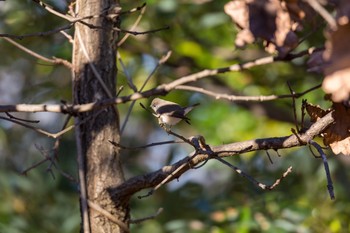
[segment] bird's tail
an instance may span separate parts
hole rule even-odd
[[[195,107],[201,104],[199,103],[195,103],[197,104],[194,104],[184,108],[185,114],[185,115],[189,112]]]

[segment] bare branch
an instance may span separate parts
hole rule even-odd
[[[292,166],[290,166],[282,175],[280,178],[275,181],[276,182],[267,188],[270,190],[274,189],[277,185],[279,185],[281,181],[289,175],[292,171]]]
[[[242,64],[235,64],[228,67],[221,68],[215,69],[208,69],[189,75],[185,76],[174,81],[170,83],[162,85],[165,91],[169,91],[173,89],[177,86],[185,84],[185,83],[194,82],[205,77],[212,76],[222,73],[230,72],[235,71],[239,71],[261,65],[269,64],[275,61],[273,56],[270,56],[262,58],[249,62]]]
[[[177,90],[183,90],[195,92],[204,94],[210,96],[214,97],[216,99],[225,99],[231,101],[254,101],[261,102],[270,101],[278,99],[289,98],[298,98],[304,95],[309,92],[319,88],[321,87],[321,84],[300,93],[296,93],[281,95],[258,96],[241,96],[225,94],[218,93],[207,90],[203,88],[191,86],[183,85],[176,86],[174,89]]]
[[[104,209],[99,205],[89,200],[87,200],[87,202],[90,208],[91,208],[103,215],[110,220],[115,223],[119,226],[126,232],[130,232],[128,226],[123,222],[110,213]]]
[[[25,127],[33,130],[37,132],[52,138],[56,139],[58,138],[67,132],[71,130],[78,125],[75,124],[68,127],[56,133],[51,133],[41,129],[37,127],[32,126],[28,124],[23,123],[23,119],[18,120],[4,117],[0,115],[0,119],[6,120],[14,123]],[[80,121],[80,124],[83,124],[92,118],[98,115],[105,110],[103,110],[103,109],[99,111],[95,113],[95,114],[85,118],[83,121]]]
[[[180,143],[184,143],[184,141],[177,141],[173,140],[165,141],[160,142],[152,143],[146,145],[134,147],[130,147],[124,146],[120,144],[110,140],[108,140],[111,144],[122,149],[133,150],[145,149],[146,148],[156,146],[167,144]]]
[[[72,28],[76,23],[80,23],[92,29],[104,29],[103,27],[90,24],[84,21],[84,20],[101,17],[107,17],[110,15],[104,15],[111,9],[107,9],[103,10],[100,14],[95,15],[91,15],[78,18],[75,18],[69,15],[65,15],[61,13],[56,11],[51,7],[38,0],[31,0],[42,6],[51,13],[64,19],[70,22],[70,23],[48,31],[42,32],[38,32],[20,35],[16,35],[4,33],[0,33],[0,37],[4,37],[18,39],[22,40],[20,39],[31,37],[46,36],[50,35]],[[163,27],[163,28],[152,30],[141,32],[140,32],[125,30],[117,28],[112,28],[113,30],[128,33],[135,35],[139,35],[151,33],[152,33],[170,28],[168,27]],[[118,14],[126,13],[128,12],[121,12]],[[132,9],[131,11],[127,11],[130,12],[134,12]],[[112,14],[115,15],[116,13]]]
[[[38,4],[43,8],[54,15],[55,15],[61,18],[68,20],[68,21],[72,20],[72,17],[68,15],[63,14],[53,9],[54,8],[50,6],[39,0],[31,0]]]
[[[163,208],[159,208],[157,212],[154,214],[150,216],[142,218],[136,219],[134,219],[130,220],[130,223],[134,224],[138,224],[145,221],[156,218],[163,210]]]
[[[334,119],[331,112],[313,124],[305,133],[296,135],[292,134],[291,136],[257,139],[248,141],[239,142],[218,146],[211,146],[212,153],[213,153],[217,156],[222,157],[232,156],[252,151],[272,149],[276,150],[307,145],[312,139],[321,133],[330,125],[334,122]],[[214,159],[211,153],[205,153],[205,150],[195,156],[187,157],[169,166],[165,166],[159,170],[143,175],[134,177],[117,187],[111,188],[109,191],[112,197],[118,196],[118,198],[127,198],[140,190],[153,187],[170,181],[181,176],[185,172],[192,168],[198,164],[209,159]],[[174,175],[169,178],[170,173]]]
[[[159,59],[157,64],[153,69],[144,82],[142,86],[139,91],[140,92],[142,92],[144,88],[150,79],[161,65],[163,64],[169,59],[171,55],[171,51],[168,51],[166,54]],[[133,107],[136,101],[135,99],[131,104],[126,115],[125,119],[121,128],[121,134],[122,134],[125,128],[127,123]],[[128,80],[128,84],[130,82],[129,86],[134,86],[136,88],[132,82],[132,81],[131,77],[127,77],[129,81]],[[135,90],[133,91],[137,91],[138,90]],[[133,87],[132,89],[134,89]]]
[[[291,86],[290,85],[289,81],[288,83],[287,81],[288,87],[289,89],[292,96],[293,96],[292,99],[292,106],[294,118],[294,122],[296,129],[297,132],[300,132],[298,124],[298,122],[296,108],[296,104],[295,99],[294,97],[295,93]]]
[[[130,29],[132,31],[134,31],[137,26],[141,20],[145,12],[146,8],[146,4],[145,3],[142,7],[141,11],[138,17]],[[127,39],[130,35],[128,32],[127,34],[125,34],[123,38],[117,43],[117,46],[120,47]]]
[[[88,61],[88,65],[92,68],[91,69],[108,97],[112,99],[113,97],[113,95],[112,94],[103,80],[99,72],[94,64],[91,60],[90,55],[89,55],[85,45],[82,40],[80,32],[78,28],[76,28],[76,35],[78,38],[79,43],[83,53],[85,57]]]
[[[48,31],[42,32],[38,32],[26,34],[20,35],[16,35],[4,33],[0,33],[0,37],[4,37],[22,40],[22,39],[30,37],[41,37],[50,35],[55,34],[62,31],[67,30],[73,27],[74,23],[71,23]]]
[[[164,84],[152,89],[139,93],[137,92],[127,96],[113,98],[85,104],[77,105],[42,105],[38,104],[34,105],[25,104],[11,105],[0,105],[0,112],[53,112],[62,113],[75,114],[79,112],[85,112],[110,106],[111,105],[125,103],[131,101],[149,97],[157,95],[165,95],[169,92],[174,89],[178,86],[204,78],[210,76],[222,73],[233,71],[239,71],[243,69],[247,69],[256,66],[270,63],[274,61],[274,57],[265,57],[254,61],[241,64],[236,64],[228,67],[210,70],[204,70],[200,72],[185,76],[167,84]],[[301,53],[300,57],[309,53]]]
[[[327,188],[331,199],[334,200],[335,198],[333,184],[331,177],[327,160],[327,158],[320,145],[315,142],[312,140],[310,140],[309,143],[316,148],[320,155],[323,161],[324,166],[326,174],[327,180]]]
[[[28,120],[20,118],[14,116],[9,113],[5,112],[6,115],[11,119],[12,119],[25,122],[30,123],[38,123],[41,121],[37,120]]]
[[[337,29],[337,25],[336,21],[330,13],[316,0],[305,0],[316,12],[322,16],[329,25],[333,31]]]
[[[69,68],[70,69],[72,69],[72,64],[66,60],[61,59],[57,58],[51,59],[45,57],[23,46],[19,44],[13,40],[9,38],[4,37],[3,39],[16,46],[16,47],[29,54],[32,56],[44,61],[55,64],[62,64]]]
[[[238,174],[247,179],[252,183],[264,190],[271,190],[275,188],[279,183],[280,185],[280,181],[286,177],[292,171],[292,167],[289,167],[285,173],[271,185],[267,185],[260,182],[255,179],[251,176],[246,173],[237,167],[224,160],[220,157],[216,156],[213,157],[218,160],[222,163],[226,165],[238,173]]]
[[[81,211],[83,220],[84,228],[84,232],[90,232],[90,225],[89,216],[88,203],[87,190],[85,166],[84,167],[85,162],[84,155],[82,151],[80,126],[79,128],[78,126],[76,129],[75,137],[76,135],[77,153],[78,168],[79,184],[80,197]],[[81,123],[78,117],[74,117],[77,125],[81,124]]]

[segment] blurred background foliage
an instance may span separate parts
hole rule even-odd
[[[331,155],[327,152],[337,200],[331,201],[327,192],[325,171],[321,159],[315,159],[307,147],[277,151],[269,151],[273,164],[269,160],[266,151],[250,153],[226,159],[263,183],[272,184],[289,166],[293,166],[293,172],[274,191],[263,191],[217,161],[209,161],[203,168],[190,171],[179,179],[159,189],[153,196],[140,200],[135,196],[131,201],[131,214],[134,219],[151,215],[161,207],[165,209],[156,219],[132,226],[132,232],[211,232],[215,233],[238,232],[350,232],[349,175],[349,157]],[[249,45],[245,50],[234,49],[233,43],[236,31],[230,19],[222,10],[227,1],[195,0],[149,0],[147,4],[147,9],[136,31],[146,31],[170,25],[170,29],[151,34],[132,36],[118,49],[126,69],[122,69],[119,63],[118,84],[125,87],[122,96],[132,92],[127,88],[126,73],[131,76],[139,89],[162,55],[171,49],[172,55],[168,62],[160,67],[147,85],[146,89],[207,68],[218,68],[267,56],[260,44]],[[12,233],[57,232],[63,233],[78,232],[80,227],[79,199],[77,186],[74,180],[77,176],[75,154],[74,132],[70,132],[64,135],[59,142],[58,159],[55,165],[46,162],[24,174],[23,172],[47,156],[54,156],[54,140],[17,125],[0,120],[0,232]],[[164,98],[184,105],[197,102],[202,104],[190,114],[192,126],[181,123],[175,127],[175,131],[185,136],[200,134],[204,136],[209,144],[215,145],[264,137],[275,137],[289,135],[294,125],[292,99],[282,99],[265,103],[219,101],[204,95],[182,91],[173,91]],[[71,101],[71,72],[62,66],[53,66],[26,54],[5,41],[0,39],[0,104],[33,103],[58,103],[62,100]],[[222,74],[199,81],[195,85],[223,93],[242,95],[258,95],[289,94],[288,81],[295,92],[301,92],[321,83],[322,76],[306,73],[305,57],[289,62],[282,62],[256,67],[245,71]],[[11,0],[0,2],[0,33],[21,34],[52,30],[67,23],[44,10],[32,1]],[[191,151],[189,147],[177,144],[150,148],[138,151],[122,150],[126,178],[155,170],[186,156]],[[172,139],[158,127],[154,117],[142,109],[137,101],[122,137],[122,145],[134,146]],[[27,38],[17,42],[47,57],[54,56],[70,60],[71,44],[62,34],[58,33],[50,36]],[[58,132],[66,119],[62,115],[49,113],[14,114],[23,118],[40,120],[38,126],[51,132]],[[313,46],[322,46],[324,41],[322,28],[306,38],[296,51],[300,51]],[[326,108],[330,105],[323,97],[322,90],[316,90],[304,96],[308,101]],[[138,16],[138,12],[122,17],[122,28],[129,29]],[[46,1],[62,12],[67,11],[67,1]],[[125,10],[142,5],[142,1],[122,2],[122,6]],[[119,106],[122,124],[130,104]],[[300,119],[301,99],[296,99],[296,110]],[[151,100],[140,100],[146,107]],[[66,32],[72,34],[72,29]]]

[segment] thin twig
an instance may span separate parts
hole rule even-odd
[[[14,119],[20,121],[30,123],[38,123],[41,121],[37,120],[29,120],[16,117],[9,113],[5,112],[5,113],[10,119]]]
[[[118,14],[120,15],[133,13],[137,11],[141,10],[146,7],[146,3],[143,3],[142,5],[131,9],[126,11],[122,11]]]
[[[74,41],[73,37],[64,31],[60,31],[60,33],[66,37],[68,39],[69,43],[73,44],[74,42]]]
[[[273,163],[273,162],[271,158],[270,153],[269,154],[268,150],[266,150],[266,153],[269,160],[272,165]]]
[[[203,136],[198,136],[193,138],[192,142],[195,138],[198,143],[193,143],[198,146],[197,147],[197,151],[199,151],[202,153],[207,153],[210,157],[215,159],[226,165],[243,177],[247,179],[254,184],[265,190],[271,190],[277,186],[283,178],[285,178],[291,171],[292,167],[289,167],[287,171],[282,176],[282,177],[276,180],[275,183],[269,186],[262,183],[258,181],[251,176],[244,172],[242,170],[235,166],[231,164],[222,158],[216,153],[214,153],[210,146],[206,144],[205,140]]]
[[[17,35],[4,33],[0,33],[0,37],[5,37],[9,38],[22,39],[30,37],[34,37],[41,36],[39,37],[55,34],[62,31],[67,30],[73,27],[76,23],[80,23],[92,29],[106,29],[106,28],[87,23],[88,22],[82,21],[85,20],[100,17],[105,16],[105,13],[110,9],[107,9],[96,15],[91,15],[78,18],[74,18],[74,17],[68,15],[64,15],[56,11],[51,8],[44,8],[46,9],[50,9],[50,11],[57,13],[56,15],[69,21],[70,23],[48,31],[40,32],[36,32],[27,34]],[[134,35],[140,35],[157,32],[158,31],[169,29],[169,27],[165,27],[153,30],[145,31],[141,32],[125,30],[114,27],[112,30],[117,31],[128,33]],[[32,0],[35,1],[37,0]]]
[[[134,36],[141,35],[149,34],[170,29],[170,27],[169,26],[165,26],[160,28],[150,30],[142,31],[138,32],[140,31],[133,31],[117,28],[119,27],[113,27],[112,29],[115,31],[126,33],[128,33],[134,35]],[[102,30],[102,27],[98,27],[96,28],[101,28]]]
[[[163,126],[161,126],[167,133],[172,135],[178,138],[179,138],[188,144],[192,146],[196,149],[196,147],[191,140],[190,140],[186,138],[181,135],[178,134],[174,132],[170,129],[166,128],[164,124]]]
[[[292,172],[292,167],[290,166],[287,170],[287,171],[283,173],[281,177],[275,181],[272,185],[267,185],[260,182],[255,179],[251,176],[244,172],[242,170],[226,161],[220,157],[216,156],[214,158],[218,160],[222,163],[228,166],[238,173],[238,174],[247,179],[251,182],[259,187],[264,190],[271,190],[275,188],[276,186],[280,184],[281,180],[285,178],[288,174]]]
[[[321,87],[321,84],[318,85],[307,90],[303,92],[299,93],[288,94],[280,95],[257,96],[241,96],[225,94],[218,93],[210,91],[200,87],[181,85],[177,86],[173,89],[178,90],[183,90],[195,92],[204,94],[210,96],[214,97],[216,99],[225,99],[231,101],[254,101],[261,102],[270,101],[278,99],[289,98],[298,98],[312,91]]]
[[[80,197],[81,209],[83,221],[84,233],[90,233],[91,231],[89,218],[88,201],[87,191],[85,171],[85,162],[84,155],[82,149],[83,145],[82,147],[81,134],[80,127],[76,127],[75,132],[77,148],[78,173],[79,177],[79,185]],[[75,117],[75,122],[78,126],[79,125],[81,124],[79,118],[80,117]]]
[[[146,8],[146,4],[145,3],[142,7],[141,11],[138,17],[130,29],[132,31],[134,31],[137,26],[141,20],[145,12]],[[117,43],[117,46],[120,47],[127,39],[130,35],[129,33],[126,33],[122,39]]]
[[[138,92],[142,92],[144,88],[150,79],[161,65],[165,63],[170,57],[171,55],[171,51],[168,51],[165,55],[160,58],[156,66],[153,69],[144,82],[142,86]],[[125,128],[132,110],[133,107],[136,101],[135,99],[131,104],[129,108],[122,126],[121,130],[121,134],[122,134]],[[130,83],[133,84],[132,81],[131,77],[130,79]]]
[[[45,158],[32,165],[21,172],[22,175],[27,175],[28,172],[33,169],[39,166],[49,160],[48,156],[47,158],[46,156]]]
[[[334,200],[335,198],[333,184],[331,177],[329,168],[327,158],[320,145],[315,142],[316,141],[310,140],[309,143],[310,144],[316,148],[322,158],[324,166],[327,179],[327,188],[331,199]]]
[[[42,147],[35,144],[36,149],[39,151],[44,158],[45,161],[50,161],[50,162],[46,170],[46,171],[50,173],[53,179],[55,179],[55,177],[52,169],[53,165],[56,169],[55,157],[53,153],[52,155],[49,154],[50,150],[46,150]]]
[[[138,224],[145,221],[156,218],[163,210],[163,208],[159,208],[156,213],[150,216],[142,218],[136,219],[131,219],[130,222],[132,224]]]
[[[0,119],[1,119],[12,122],[19,125],[24,126],[24,127],[29,128],[37,132],[38,133],[44,134],[45,135],[49,137],[56,138],[55,135],[43,130],[36,127],[32,126],[28,124],[26,124],[21,121],[5,117],[1,116],[0,115]]]
[[[295,99],[294,97],[295,93],[290,85],[290,84],[291,83],[287,82],[288,87],[292,96],[292,106],[294,118],[294,121],[297,132],[300,133],[299,126],[298,127],[298,122],[296,110],[296,104]]]
[[[329,25],[333,31],[337,30],[337,25],[336,21],[330,13],[316,0],[305,0],[318,14],[322,16]]]
[[[128,86],[135,92],[137,92],[137,88],[134,83],[133,84],[132,78],[128,70],[123,61],[119,52],[118,50],[117,52],[117,58],[120,64],[124,74],[125,75]]]
[[[109,98],[113,98],[113,96],[103,80],[99,72],[94,64],[94,62],[92,62],[85,45],[81,37],[80,31],[79,28],[76,28],[76,35],[78,38],[78,42],[79,40],[80,47],[85,57],[88,61],[88,64],[92,70],[95,76],[99,82],[105,92]]]
[[[37,150],[44,156],[44,159],[34,164],[21,172],[23,175],[27,175],[28,172],[33,169],[48,161],[50,161],[50,163],[47,169],[47,171],[51,173],[54,179],[55,178],[52,169],[53,166],[61,174],[70,180],[74,182],[76,182],[76,180],[70,175],[62,171],[58,166],[54,160],[58,160],[58,151],[60,142],[60,138],[56,138],[53,148],[49,150],[45,150],[37,145],[35,145]],[[62,127],[63,131],[66,127],[70,119],[70,116],[68,116],[65,121]],[[52,155],[49,154],[52,153]]]
[[[103,215],[110,220],[115,223],[126,232],[130,232],[128,226],[123,222],[117,218],[109,212],[104,209],[99,205],[95,203],[90,200],[87,200],[87,202],[90,208],[91,208]]]
[[[146,148],[156,146],[167,144],[180,143],[184,143],[184,141],[177,141],[173,140],[165,141],[160,142],[152,143],[146,145],[134,147],[130,147],[124,146],[120,144],[110,140],[108,140],[111,144],[122,149],[133,150],[137,150]]]
[[[267,190],[271,190],[273,189],[278,185],[279,185],[281,181],[289,175],[292,171],[292,166],[290,166],[282,175],[281,177],[274,182],[274,184],[273,184],[267,188],[269,189]]]
[[[69,68],[70,69],[72,69],[72,64],[66,60],[56,58],[52,59],[47,58],[25,47],[21,45],[13,40],[9,38],[4,37],[3,39],[7,41],[23,51],[27,53],[32,56],[44,61],[55,64],[62,64]]]
[[[61,18],[65,19],[69,21],[72,20],[72,17],[68,15],[63,14],[55,10],[50,6],[46,4],[39,0],[31,0],[38,4],[46,10],[54,15],[55,15]]]
[[[10,38],[17,39],[21,40],[25,38],[34,37],[41,37],[50,35],[55,34],[61,31],[67,30],[73,27],[74,23],[69,23],[69,24],[61,26],[51,30],[42,32],[36,32],[27,34],[19,35],[10,34],[4,33],[0,33],[0,37],[7,38],[5,37]]]
[[[41,129],[22,122],[18,120],[13,120],[15,119],[8,118],[1,116],[0,115],[0,119],[6,120],[14,123],[25,127],[33,130],[38,133],[42,134],[55,139],[58,138],[64,134],[71,130],[77,126],[76,124],[70,126],[56,133],[50,133],[46,131]],[[97,112],[93,115],[86,118],[82,121],[79,123],[82,124],[88,121],[91,117],[99,115],[100,113],[104,111],[103,109]]]

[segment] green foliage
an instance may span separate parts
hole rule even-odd
[[[269,150],[274,164],[270,164],[265,152],[250,153],[226,159],[261,182],[272,184],[289,166],[293,166],[293,172],[273,191],[263,191],[217,161],[211,161],[200,169],[194,169],[179,179],[179,187],[173,187],[176,181],[157,190],[153,196],[139,200],[134,196],[131,201],[131,214],[133,218],[142,218],[153,214],[161,206],[165,210],[155,219],[131,226],[132,232],[186,232],[190,233],[263,232],[277,233],[282,232],[350,232],[348,157],[328,155],[335,187],[336,201],[331,201],[327,195],[326,179],[321,159],[315,159],[307,148],[279,151],[281,157]],[[147,2],[147,10],[137,30],[141,31],[154,29],[169,25],[171,29],[140,36],[132,36],[120,48],[120,54],[136,86],[140,88],[154,66],[154,62],[170,49],[174,52],[168,62],[159,68],[148,84],[146,89],[204,69],[224,67],[267,55],[259,44],[251,45],[245,50],[236,50],[233,45],[236,30],[222,9],[226,1],[162,1],[152,0]],[[79,199],[75,184],[67,179],[54,169],[55,180],[45,170],[49,163],[29,172],[27,176],[21,176],[20,172],[43,158],[32,144],[38,144],[46,149],[52,148],[54,141],[7,122],[0,121],[0,200],[0,232],[12,233],[57,232],[65,233],[78,232],[80,222]],[[202,104],[189,114],[192,124],[188,125],[183,122],[173,128],[185,136],[200,134],[204,136],[209,144],[215,145],[265,137],[288,136],[294,125],[291,99],[286,99],[263,103],[226,102],[188,92],[175,91],[164,98],[184,105],[197,102]],[[8,96],[15,103],[31,103],[58,102],[62,99],[71,101],[70,72],[61,66],[51,66],[24,53],[0,39],[0,48],[3,55],[0,64],[0,69],[13,78],[7,81],[7,87],[19,85],[20,89],[11,93],[3,91],[2,96]],[[289,94],[288,81],[295,92],[301,92],[320,83],[320,77],[306,73],[305,60],[301,59],[296,62],[288,63],[280,62],[243,71],[223,74],[203,80],[199,84],[225,93],[241,95],[260,95]],[[31,1],[8,1],[0,3],[7,6],[0,14],[2,32],[19,34],[50,30],[65,23],[41,9]],[[177,145],[158,149],[159,157],[150,162],[149,156],[156,151],[149,150],[135,151],[122,150],[122,154],[128,178],[148,171],[152,171],[186,156],[189,150]],[[142,145],[159,140],[172,140],[169,136],[160,130],[153,116],[141,108],[137,101],[122,138],[123,145],[132,146]],[[61,34],[46,37],[38,37],[17,41],[42,55],[71,59],[71,45]],[[59,153],[59,166],[63,171],[76,175],[74,142],[73,134],[67,134],[62,140]],[[49,114],[29,114],[24,117],[42,120],[40,127],[59,130],[65,119],[58,119]],[[297,50],[324,43],[321,30],[306,39]],[[327,106],[322,91],[318,90],[303,96],[311,102]],[[127,84],[125,71],[119,65],[118,84],[126,87],[121,96],[132,93]],[[138,14],[122,16],[122,28],[130,28]],[[129,105],[121,105],[119,109],[123,122]],[[122,9],[128,9],[138,4],[124,1]],[[5,75],[0,70],[0,85],[5,83]],[[297,99],[297,111],[299,117],[301,100]],[[151,100],[141,100],[146,107]],[[146,166],[147,162],[159,167]]]

